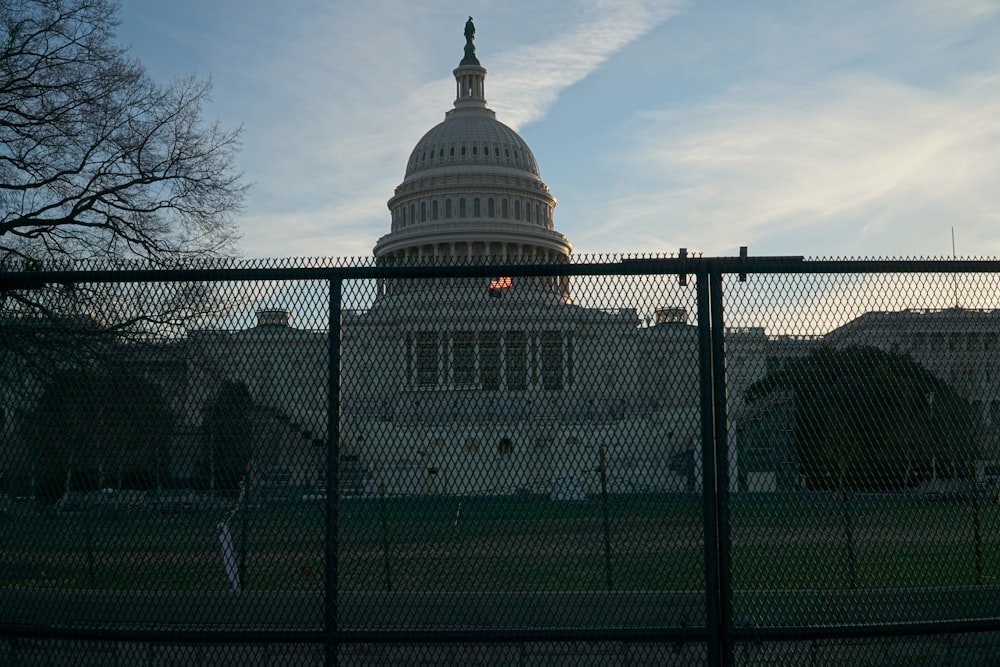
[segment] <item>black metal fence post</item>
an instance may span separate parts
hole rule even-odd
[[[607,482],[606,459],[604,448],[602,446],[599,450],[599,467],[601,490],[604,547],[606,588],[609,591],[613,589],[610,531],[610,520],[609,516]]]
[[[700,472],[702,479],[706,620],[708,666],[722,665],[721,641],[720,588],[718,561],[719,547],[717,525],[717,490],[713,377],[712,353],[713,354],[708,272],[700,267],[696,275],[700,394],[701,432],[700,442],[702,463]],[[699,474],[696,464],[694,475]]]
[[[325,619],[325,661],[328,666],[337,666],[339,644],[337,636],[338,629],[339,557],[339,448],[341,398],[340,394],[341,354],[342,276],[334,275],[330,280],[329,287],[327,419],[326,493],[325,512],[326,528]]]
[[[382,533],[382,539],[384,566],[384,573],[386,589],[389,592],[393,591],[393,587],[391,567],[390,545],[386,502],[385,497],[385,487],[384,483],[380,483],[379,488],[379,503]]]
[[[712,339],[713,410],[715,427],[715,453],[717,500],[715,507],[718,535],[719,609],[720,629],[721,665],[733,665],[733,646],[732,634],[733,612],[733,594],[731,556],[730,491],[730,477],[734,472],[730,467],[728,407],[725,340],[725,325],[723,311],[722,275],[718,268],[710,267],[708,278]]]

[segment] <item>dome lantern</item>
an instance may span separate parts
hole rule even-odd
[[[471,15],[465,25],[465,33],[466,40],[464,56],[458,67],[453,71],[456,81],[456,92],[455,109],[471,108],[478,109],[487,109],[484,91],[484,83],[487,71],[480,63],[476,57],[474,44],[475,28]]]

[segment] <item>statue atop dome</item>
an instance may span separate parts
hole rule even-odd
[[[469,16],[464,29],[464,35],[466,39],[466,43],[464,48],[465,54],[463,59],[459,65],[480,65],[475,53],[474,39],[476,30],[473,22],[473,18]]]

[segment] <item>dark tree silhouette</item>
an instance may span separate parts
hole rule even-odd
[[[225,381],[206,408],[203,423],[204,435],[206,443],[205,471],[209,488],[234,490],[238,488],[248,471],[253,453],[252,443],[253,435],[252,425],[253,401],[245,383]]]
[[[969,463],[979,454],[978,421],[973,406],[949,385],[906,356],[869,347],[830,348],[822,347],[773,371],[747,389],[747,399],[752,403],[782,393],[791,395],[794,408],[794,428],[797,457],[811,489],[846,487],[858,490],[894,489],[908,486],[930,477],[933,466],[939,476],[967,478]]]
[[[169,481],[169,446],[174,420],[158,386],[136,374],[120,368],[102,371],[75,369],[57,372],[50,379],[33,410],[21,422],[22,437],[33,456],[35,494],[41,501],[56,501],[67,491],[87,491],[105,487],[132,489],[148,489],[161,487]]]

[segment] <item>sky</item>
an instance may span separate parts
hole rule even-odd
[[[300,0],[284,3],[261,0],[123,0],[118,37],[161,83],[193,74],[214,82],[205,117],[244,130],[238,165],[253,187],[241,216],[241,257],[369,257],[376,240],[390,229],[386,202],[402,179],[410,151],[424,133],[442,120],[455,99],[452,72],[463,56],[465,19],[475,17],[477,57],[487,69],[486,98],[500,121],[517,130],[533,150],[543,178],[556,198],[555,228],[569,237],[576,255],[674,253],[680,246],[707,255],[730,255],[747,245],[751,255],[804,255],[808,257],[939,257],[958,256],[1000,258],[1000,0],[610,0],[540,2],[519,0]]]

